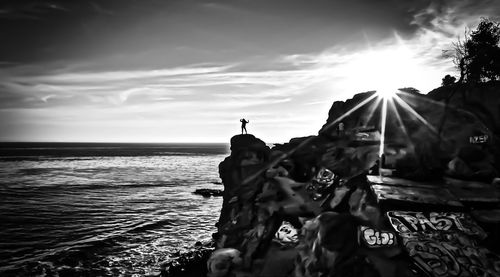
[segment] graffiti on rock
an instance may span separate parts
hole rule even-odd
[[[360,242],[370,248],[386,247],[395,246],[397,243],[396,238],[394,233],[387,231],[378,230],[365,226],[360,226],[358,230]]]
[[[473,236],[481,238],[485,238],[486,234],[482,228],[476,224],[470,216],[463,213],[449,212],[433,212],[427,213],[419,212],[397,211],[389,211],[387,215],[391,224],[395,230],[399,233],[428,232],[442,231],[447,232],[454,232],[458,231]]]
[[[298,230],[290,223],[286,221],[284,221],[278,230],[277,232],[276,230],[275,236],[273,240],[274,241],[281,244],[287,244],[289,243],[294,244],[298,243]]]
[[[469,138],[469,142],[472,144],[482,144],[487,143],[489,139],[488,135],[480,135],[478,136],[470,136]]]
[[[333,184],[335,176],[333,172],[332,171],[328,169],[323,167],[318,172],[314,180],[320,184],[328,186],[332,184]]]
[[[464,235],[449,233],[445,235],[437,233],[431,234],[406,233],[402,235],[403,244],[416,264],[431,276],[435,277],[454,276],[478,276],[489,277],[500,276],[500,256],[492,252],[485,248],[476,246],[468,240]]]

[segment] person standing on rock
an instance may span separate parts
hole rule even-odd
[[[342,122],[340,122],[338,126],[338,136],[343,136],[344,134],[344,123]]]
[[[245,134],[247,134],[246,124],[250,122],[248,121],[243,118],[244,119],[240,119],[241,125],[241,131],[242,135],[244,130]]]

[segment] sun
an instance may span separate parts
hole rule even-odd
[[[403,44],[399,43],[388,45],[380,46],[355,53],[349,60],[341,70],[348,77],[350,85],[355,91],[363,91],[376,90],[379,95],[383,97],[391,97],[398,92],[398,88],[407,87],[413,87],[417,86],[421,83],[420,76],[427,71],[420,58]]]
[[[377,93],[378,97],[380,97],[384,99],[390,99],[395,97],[396,95],[396,91],[398,90],[392,89],[385,89],[387,90],[382,90],[378,91],[377,89]]]

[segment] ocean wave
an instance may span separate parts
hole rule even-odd
[[[148,222],[139,224],[126,232],[130,233],[138,233],[154,229],[165,226],[166,225],[173,225],[173,221],[169,219],[162,219],[164,220],[159,220],[155,222]]]
[[[3,225],[0,229],[0,276],[119,276],[144,275],[150,270],[155,270],[175,252],[189,250],[196,241],[211,237],[222,200],[213,198],[201,199],[191,193],[194,189],[219,186],[211,183],[218,180],[217,169],[222,157],[217,155],[207,156],[200,155],[180,156],[168,156],[100,157],[57,159],[34,157],[33,161],[0,161],[0,221]],[[178,152],[172,148],[166,152]]]
[[[127,224],[120,224],[119,230],[113,227],[103,228],[95,228],[93,231],[85,230],[86,233],[92,234],[68,241],[60,242],[50,250],[44,250],[34,251],[29,246],[43,249],[43,243],[25,243],[23,249],[18,246],[14,250],[12,246],[1,244],[9,251],[2,251],[3,260],[0,264],[0,272],[8,270],[14,270],[16,267],[11,266],[17,264],[19,269],[27,264],[39,261],[67,264],[71,260],[79,260],[77,261],[87,260],[91,258],[86,256],[90,253],[94,253],[94,260],[102,251],[112,251],[123,242],[127,242],[130,238],[131,234],[135,236],[140,233],[161,228],[167,225],[169,226],[174,225],[172,219],[161,219],[154,221],[144,221]],[[8,261],[8,264],[4,263]]]
[[[173,187],[181,185],[180,183],[170,183],[172,182],[165,183],[127,183],[111,184],[107,183],[85,184],[86,183],[81,184],[77,183],[71,184],[31,184],[9,183],[4,183],[0,189],[3,196],[20,196],[27,193],[39,193],[42,191],[46,193],[53,191],[60,193],[62,189],[65,193],[70,194],[75,191],[96,190],[110,190],[120,188],[150,188]],[[42,197],[45,195],[40,195],[38,196]]]

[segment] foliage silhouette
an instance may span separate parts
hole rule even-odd
[[[402,87],[404,88],[400,88],[397,90],[404,92],[412,94],[420,94],[420,90],[417,89],[412,87]]]
[[[460,79],[457,81],[460,83],[464,82],[473,83],[483,82],[500,79],[500,23],[484,18],[482,18],[475,31],[466,30],[464,34],[464,38],[459,40],[453,44],[453,49],[444,52],[445,56],[453,58],[454,63],[460,71]]]
[[[456,78],[448,74],[448,75],[445,76],[442,80],[442,86],[446,86],[453,85],[455,83],[456,79]]]

